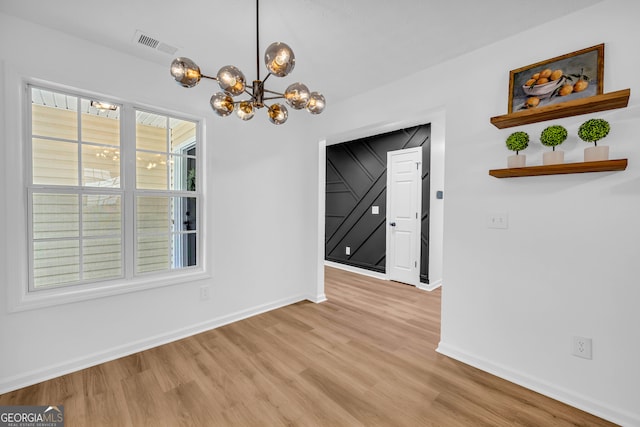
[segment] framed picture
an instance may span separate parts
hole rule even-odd
[[[604,44],[598,45],[529,65],[510,71],[508,113],[512,113],[528,109],[532,109],[576,99],[603,94],[604,54]]]

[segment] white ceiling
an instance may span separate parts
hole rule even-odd
[[[550,20],[596,3],[600,0],[413,0],[263,0],[260,4],[260,52],[261,58],[267,45],[275,41],[282,41],[290,45],[296,54],[296,67],[291,75],[283,79],[269,78],[268,88],[281,91],[290,83],[301,81],[326,96],[328,105],[346,97],[411,74]],[[232,64],[243,70],[249,82],[256,77],[255,0],[191,0],[182,2],[163,0],[0,0],[0,12],[38,23],[166,66],[169,81],[169,65],[174,56],[186,56],[196,61],[206,75],[215,75],[221,66]],[[175,55],[169,55],[137,43],[134,38],[137,29],[164,43],[179,48]]]

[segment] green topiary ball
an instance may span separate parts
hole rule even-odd
[[[517,155],[519,151],[523,150],[528,147],[529,137],[527,133],[522,131],[518,131],[511,134],[506,140],[506,145],[509,150],[515,151]]]
[[[567,138],[568,134],[567,129],[560,125],[553,125],[544,129],[541,134],[540,138],[540,142],[545,146],[549,146],[554,148],[555,151],[555,146],[562,144]]]
[[[583,141],[588,142],[594,142],[597,146],[597,141],[607,136],[610,130],[610,125],[606,120],[602,119],[590,119],[585,122],[579,127],[578,131],[578,135]]]

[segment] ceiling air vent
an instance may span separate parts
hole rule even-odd
[[[138,43],[139,43],[144,45],[155,49],[158,45],[160,43],[159,41],[148,36],[142,33],[138,39]]]
[[[143,45],[152,49],[160,51],[167,54],[172,55],[178,50],[177,48],[162,42],[146,34],[139,30],[137,30],[134,35],[133,41],[137,44]]]

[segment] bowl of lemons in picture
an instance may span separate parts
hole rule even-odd
[[[522,87],[525,94],[529,96],[536,97],[540,99],[544,99],[550,97],[554,92],[557,89],[561,86],[566,79],[561,69],[551,70],[553,69],[545,69],[532,75],[525,83]]]

